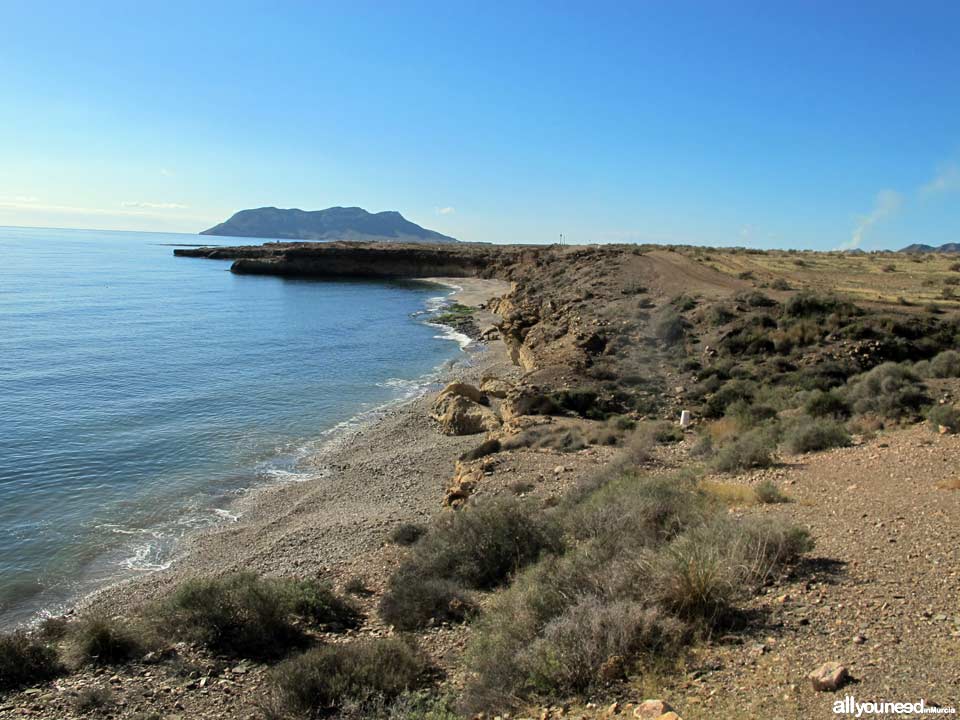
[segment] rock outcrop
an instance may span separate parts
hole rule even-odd
[[[502,421],[489,406],[486,396],[474,386],[464,383],[450,383],[438,396],[433,405],[431,417],[438,422],[441,432],[448,435],[468,435],[493,431],[500,427]]]
[[[323,210],[309,211],[271,207],[240,210],[226,221],[200,233],[206,235],[302,240],[455,243],[456,239],[422,227],[409,221],[396,211],[372,213],[358,207],[333,207]]]

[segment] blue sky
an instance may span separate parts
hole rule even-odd
[[[960,8],[958,2],[383,2],[0,2],[0,224],[196,232],[240,209],[270,205],[316,209],[338,204],[397,210],[416,222],[468,241],[553,242],[562,231],[570,242],[634,241],[829,249],[856,245],[869,249],[960,241]]]

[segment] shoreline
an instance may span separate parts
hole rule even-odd
[[[246,491],[225,509],[238,519],[193,532],[182,538],[166,568],[122,578],[84,594],[67,607],[66,615],[89,610],[110,614],[126,614],[158,598],[188,578],[251,570],[265,575],[334,576],[382,544],[392,526],[403,522],[424,521],[438,511],[458,455],[479,443],[476,436],[451,437],[440,434],[429,421],[430,387],[458,380],[478,383],[481,375],[492,373],[503,376],[518,372],[500,340],[485,344],[472,340],[461,347],[461,355],[437,368],[436,379],[410,398],[400,398],[370,411],[370,419],[327,431],[332,437],[318,436],[318,449],[302,462],[309,479],[293,482],[272,482]],[[476,306],[510,291],[510,283],[472,278],[439,278],[417,279],[454,290],[444,300]],[[479,323],[492,324],[498,317],[486,310],[477,311]]]

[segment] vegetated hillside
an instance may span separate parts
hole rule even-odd
[[[609,246],[486,249],[482,267],[468,249],[457,261],[464,273],[511,280],[514,290],[488,304],[502,318],[496,328],[519,371],[446,387],[431,410],[437,433],[476,437],[473,447],[452,463],[444,510],[427,522],[397,524],[384,534],[385,545],[328,575],[338,592],[305,578],[264,580],[246,574],[187,584],[166,601],[105,628],[75,617],[53,635],[7,638],[7,657],[17,658],[14,687],[38,684],[60,671],[56,652],[76,665],[114,662],[133,684],[149,683],[129,646],[130,624],[149,627],[159,646],[150,677],[171,678],[187,660],[200,670],[208,695],[189,695],[191,709],[239,708],[232,687],[242,684],[268,718],[375,717],[442,720],[511,711],[517,717],[631,718],[643,698],[661,697],[687,717],[818,717],[830,713],[834,694],[816,689],[857,679],[856,695],[870,701],[893,693],[949,705],[956,687],[956,543],[960,493],[952,462],[960,457],[960,411],[953,404],[960,390],[960,323],[950,281],[960,270],[944,260],[704,249]],[[286,273],[312,269],[318,258],[263,251],[263,269]],[[813,683],[806,675],[828,660],[841,664]],[[660,717],[668,705],[651,703],[635,717]],[[684,408],[696,421],[685,433],[675,422]],[[233,256],[257,261],[253,249]]]
[[[207,235],[297,240],[453,243],[456,239],[422,227],[404,218],[399,212],[393,211],[370,213],[359,207],[333,207],[323,210],[311,211],[266,207],[239,211],[226,221],[200,233]]]

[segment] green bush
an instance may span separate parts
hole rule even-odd
[[[927,420],[932,429],[937,430],[941,427],[945,427],[952,433],[960,432],[960,411],[955,407],[951,405],[935,405],[927,412]]]
[[[315,581],[261,578],[252,573],[239,573],[217,578],[205,578],[186,581],[156,610],[159,631],[177,638],[201,644],[212,650],[242,657],[269,658],[281,656],[291,649],[304,646],[306,640],[304,633],[293,621],[296,616],[311,624],[324,625],[333,630],[357,627],[360,617],[353,605],[334,594],[329,588]]]
[[[842,424],[833,420],[802,416],[787,427],[784,433],[784,443],[789,452],[796,454],[821,451],[832,448],[849,446],[851,440],[850,435]]]
[[[760,426],[745,433],[735,440],[721,447],[715,456],[712,465],[714,469],[720,472],[732,473],[755,468],[769,467],[774,463],[773,455],[776,445],[776,436],[771,427],[765,426]]]
[[[21,687],[40,684],[58,676],[63,670],[55,650],[45,643],[39,642],[22,631],[0,635],[0,691],[14,690]]]
[[[68,656],[72,663],[78,665],[109,665],[122,664],[142,655],[144,651],[143,632],[134,628],[126,621],[121,619],[92,616],[80,620],[70,625],[67,634]]]
[[[839,394],[830,391],[814,390],[803,405],[804,412],[811,417],[822,418],[844,419],[850,416],[850,408],[848,404]]]
[[[283,716],[317,716],[348,703],[355,707],[371,706],[400,697],[403,693],[422,685],[429,669],[428,662],[417,648],[398,638],[377,638],[338,645],[329,645],[313,649],[283,662],[270,673],[270,681],[273,691],[271,702],[273,714]]]
[[[889,362],[878,366],[866,373],[851,378],[848,382],[846,396],[856,414],[861,415],[869,413],[887,419],[897,420],[915,417],[923,406],[929,402],[923,384],[914,373],[901,365]]]

